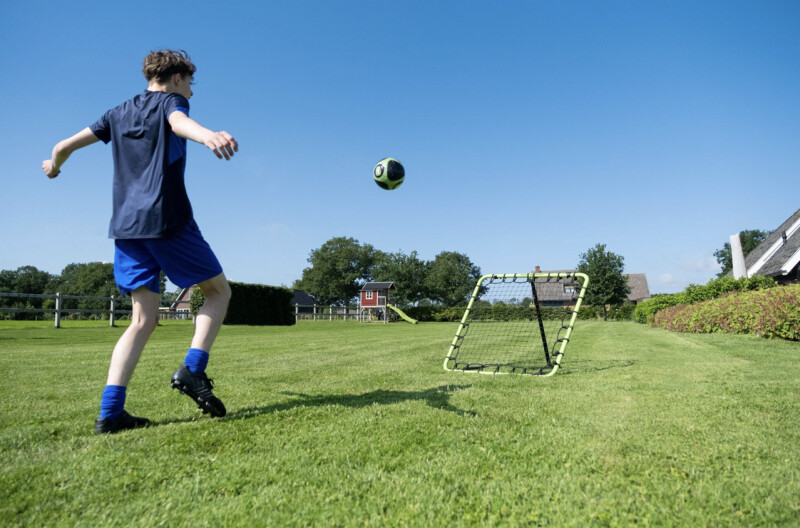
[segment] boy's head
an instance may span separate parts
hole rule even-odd
[[[148,82],[156,81],[160,83],[165,83],[175,74],[192,77],[196,70],[196,68],[185,51],[181,50],[160,50],[149,53],[143,60],[143,73]]]

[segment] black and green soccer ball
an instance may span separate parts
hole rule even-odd
[[[375,183],[383,189],[388,190],[393,190],[397,188],[403,183],[405,176],[405,171],[403,165],[395,159],[391,158],[385,158],[377,163],[374,169],[373,174]]]

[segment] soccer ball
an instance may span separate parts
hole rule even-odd
[[[404,182],[405,172],[403,165],[395,159],[391,158],[385,158],[376,164],[373,173],[375,183],[383,189],[388,190],[393,190],[397,188]]]

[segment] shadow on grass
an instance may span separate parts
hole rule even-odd
[[[314,395],[290,392],[280,393],[295,398],[289,401],[266,406],[244,408],[228,414],[230,419],[241,419],[259,415],[285,411],[300,407],[340,406],[345,407],[359,408],[377,405],[386,405],[408,401],[424,401],[426,405],[433,408],[456,413],[461,416],[477,416],[476,412],[457,408],[450,403],[450,398],[453,392],[471,387],[471,385],[445,385],[421,391],[410,391],[378,390],[360,394],[328,395]]]
[[[581,361],[570,361],[561,366],[555,376],[573,374],[577,373],[596,372],[610,369],[625,368],[632,366],[638,362],[635,360],[585,360]]]

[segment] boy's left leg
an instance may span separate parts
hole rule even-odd
[[[149,420],[129,415],[124,409],[127,387],[146,343],[158,323],[158,311],[160,296],[143,286],[132,292],[132,319],[130,325],[119,339],[114,349],[109,368],[107,382],[102,395],[100,416],[95,422],[95,432],[99,434],[116,432],[122,430],[148,425]]]
[[[173,374],[171,382],[172,387],[191,397],[204,412],[216,417],[224,416],[226,412],[224,405],[211,391],[212,385],[205,373],[209,352],[224,319],[231,294],[230,288],[218,260],[204,238],[193,219],[178,236],[147,241],[148,249],[171,281],[177,285],[184,288],[197,284],[206,297],[206,301],[195,318],[195,333],[183,365]]]

